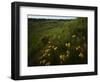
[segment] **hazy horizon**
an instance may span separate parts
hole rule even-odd
[[[29,18],[42,19],[76,19],[78,17],[68,16],[54,16],[50,15],[52,16],[48,15],[28,15],[28,19]]]

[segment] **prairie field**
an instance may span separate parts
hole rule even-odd
[[[89,20],[85,17],[76,17],[76,19],[44,19],[28,18],[28,66],[46,66],[51,65],[49,66],[56,65],[70,65],[83,64],[87,64],[88,58],[87,49],[88,45],[87,40],[87,31],[88,27],[87,26],[88,22],[86,21]]]

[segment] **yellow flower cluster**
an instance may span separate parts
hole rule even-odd
[[[49,41],[47,46],[44,48],[43,49],[42,51],[41,49],[42,55],[39,59],[40,59],[40,64],[50,65],[48,64],[50,64],[50,60],[49,62],[47,62],[49,57],[51,56],[52,52],[52,50],[55,51],[59,48],[58,47],[54,45]]]
[[[50,54],[49,52],[48,56],[52,55]]]
[[[83,58],[84,56],[84,54],[80,52],[79,57]]]
[[[77,36],[74,34],[73,33],[72,38],[75,38]]]
[[[76,50],[80,49],[80,45],[76,47]]]
[[[46,60],[45,59],[41,61],[40,60],[40,64],[45,64]]]
[[[68,55],[62,54],[58,57],[60,57],[60,60],[64,61],[70,56],[67,54]]]
[[[65,43],[66,48],[67,47],[71,47],[71,43],[69,42],[67,43]]]
[[[57,47],[54,47],[54,50],[57,50]]]
[[[81,51],[81,46],[80,45],[74,46],[70,43],[72,42],[66,42],[64,46],[66,46],[64,48],[66,49],[64,51],[59,52],[59,50],[61,48],[58,48],[57,44],[55,47],[55,43],[54,45],[51,41],[48,41],[48,44],[43,48],[44,49],[40,51],[42,51],[42,56],[40,57],[41,59],[40,60],[40,64],[43,65],[50,65],[51,63],[51,57],[53,56],[50,56],[56,53],[53,52],[58,52],[60,53],[57,53],[58,57],[60,60],[60,64],[63,64],[70,60],[71,55],[70,57],[71,53],[71,49],[76,50],[78,53],[79,51],[78,57],[82,58],[80,59],[84,58],[84,55]],[[76,35],[72,35],[73,38],[77,36]],[[76,52],[76,54],[77,54],[77,53]]]
[[[47,53],[51,50],[49,49],[47,49],[46,48],[45,53]]]

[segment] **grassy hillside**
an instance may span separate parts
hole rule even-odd
[[[66,20],[48,19],[28,19],[28,66],[32,66],[49,65],[59,65],[76,64],[86,64],[87,62],[87,18],[83,17],[79,17],[76,19]]]

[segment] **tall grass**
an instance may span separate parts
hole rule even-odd
[[[66,20],[48,19],[28,19],[28,66],[33,66],[50,65],[61,65],[78,64],[86,64],[87,62],[87,18],[85,17],[77,17],[77,19]]]

